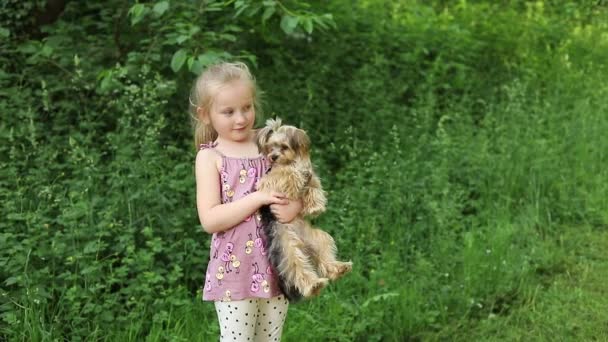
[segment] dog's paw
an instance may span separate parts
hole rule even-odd
[[[330,279],[324,278],[318,278],[309,288],[304,291],[303,292],[303,296],[306,297],[311,297],[319,295],[322,289],[328,284],[329,280]]]
[[[335,280],[338,279],[344,275],[352,270],[352,262],[343,262],[337,261],[333,266],[328,276],[331,280]]]

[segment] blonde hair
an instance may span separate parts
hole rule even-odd
[[[200,144],[212,142],[217,138],[217,133],[211,124],[207,125],[198,118],[198,108],[201,108],[204,112],[208,114],[212,106],[215,95],[220,87],[237,80],[244,81],[250,85],[253,102],[253,106],[257,117],[260,112],[260,95],[255,80],[246,64],[239,62],[230,63],[228,62],[220,62],[206,68],[196,79],[192,87],[190,97],[190,114],[191,114],[195,148],[198,149]]]

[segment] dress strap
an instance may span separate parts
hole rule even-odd
[[[199,144],[199,150],[201,150],[205,148],[213,148],[217,146],[218,144],[218,142],[216,140],[215,142],[203,143]]]
[[[202,150],[206,148],[211,149],[219,155],[223,157],[224,157],[224,154],[215,148],[218,144],[218,143],[216,140],[215,142],[203,143],[199,144],[199,150]]]

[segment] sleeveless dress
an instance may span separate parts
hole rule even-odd
[[[223,301],[240,300],[248,298],[271,298],[282,294],[278,284],[278,279],[268,259],[266,237],[263,230],[259,213],[254,213],[239,224],[223,232],[214,233],[211,240],[209,261],[207,267],[202,299],[206,301]],[[261,155],[254,158],[243,158],[229,157],[214,149],[222,158],[222,164],[220,172],[220,179],[221,203],[229,203],[237,200],[255,191],[256,182],[270,169],[267,160]],[[217,144],[199,144],[199,150],[207,148],[213,149]]]

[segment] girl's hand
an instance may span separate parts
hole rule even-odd
[[[295,219],[301,211],[303,207],[302,199],[296,200],[288,200],[287,204],[270,204],[271,211],[280,223],[288,223]]]
[[[289,200],[285,198],[285,195],[281,193],[277,192],[271,192],[269,193],[261,191],[257,191],[253,193],[258,196],[260,202],[260,206],[265,205],[280,204],[284,205],[289,203]]]

